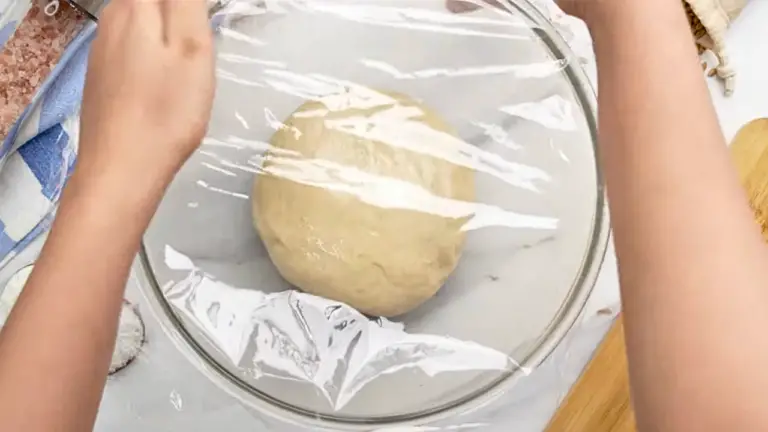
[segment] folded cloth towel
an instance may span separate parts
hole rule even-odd
[[[95,31],[95,23],[87,26],[69,45],[58,64],[38,92],[33,101],[0,144],[0,268],[4,267],[13,257],[40,234],[47,230],[53,218],[57,202],[64,184],[74,165],[77,149],[79,121],[78,113],[82,95],[89,46]]]
[[[17,21],[10,21],[0,25],[0,47],[10,38],[14,31],[16,27]]]

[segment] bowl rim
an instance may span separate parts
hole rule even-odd
[[[491,383],[450,403],[413,414],[372,417],[360,419],[322,414],[294,406],[254,388],[214,359],[200,344],[171,305],[165,299],[160,284],[155,278],[143,239],[133,273],[139,280],[139,288],[164,331],[187,359],[212,381],[246,406],[277,420],[300,426],[320,428],[332,427],[336,430],[368,430],[381,427],[412,426],[416,424],[424,424],[468,413],[497,399],[549,357],[580,317],[599,275],[610,237],[610,224],[603,176],[599,166],[599,150],[597,144],[596,96],[591,82],[580,65],[575,54],[549,20],[528,0],[502,0],[539,27],[531,28],[555,57],[568,60],[564,71],[587,123],[592,142],[596,180],[596,204],[589,245],[584,254],[579,272],[560,307],[537,340],[532,342],[530,352],[525,358],[516,359],[520,367],[502,374]]]

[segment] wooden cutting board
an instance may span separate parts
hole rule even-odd
[[[606,336],[591,361],[558,410],[547,428],[547,432],[636,432],[634,417],[629,400],[629,387],[622,321],[618,319]],[[762,228],[763,237],[768,241],[768,152],[768,119],[757,119],[744,126],[738,133],[730,146],[731,152],[742,182],[747,191],[757,222]]]

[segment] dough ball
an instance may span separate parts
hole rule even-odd
[[[471,169],[447,161],[455,160],[461,143],[446,123],[424,105],[403,95],[359,90],[305,103],[294,112],[274,135],[263,165],[265,174],[256,177],[253,195],[253,212],[255,225],[275,266],[286,280],[306,292],[345,303],[364,313],[379,316],[396,316],[414,309],[435,294],[458,264],[465,238],[461,228],[467,217],[467,202],[474,201],[474,174]]]

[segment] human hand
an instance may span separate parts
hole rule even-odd
[[[602,1],[600,0],[555,0],[558,5],[566,14],[574,16],[588,22],[592,13],[591,11]]]
[[[98,34],[91,48],[82,108],[80,150],[75,174],[86,182],[98,182],[97,177],[108,177],[110,183],[133,189],[147,187],[163,190],[204,137],[209,119],[214,89],[214,61],[212,38],[205,0],[113,0],[105,9],[100,19]]]

